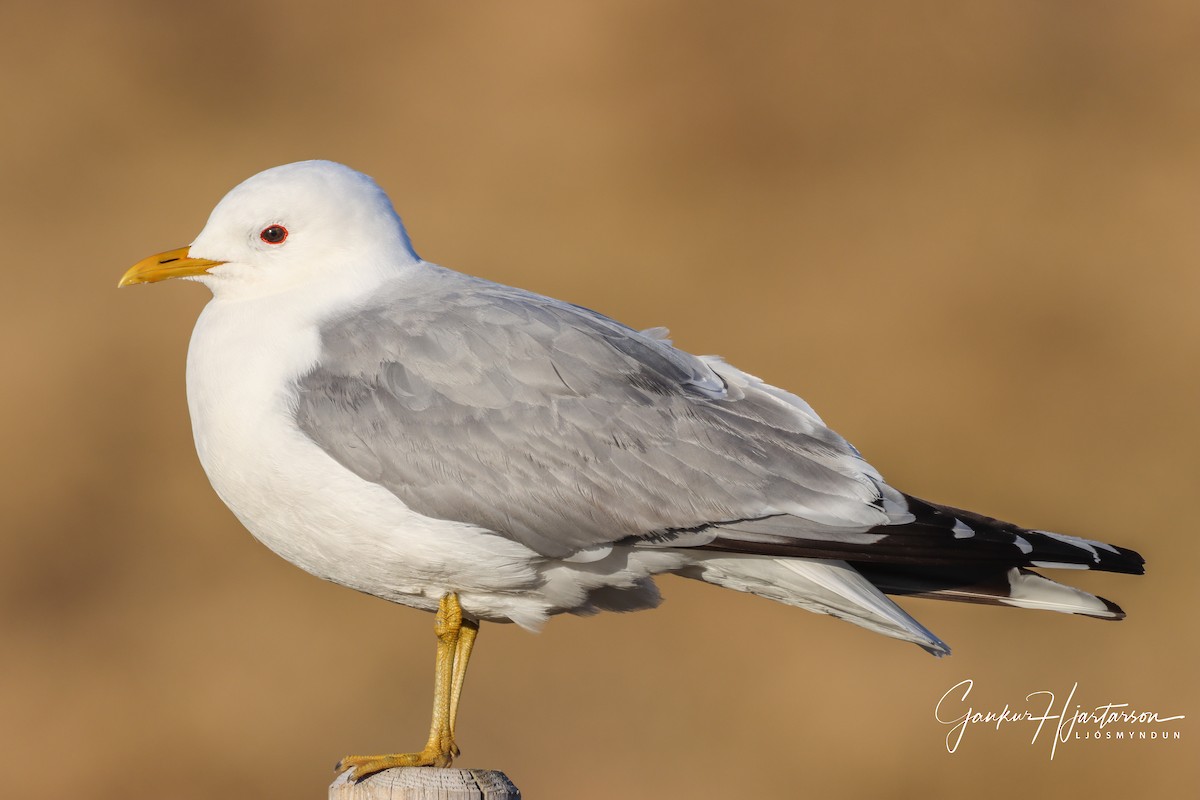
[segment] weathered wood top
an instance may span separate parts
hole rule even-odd
[[[349,781],[349,770],[340,775],[330,786],[329,800],[520,800],[520,791],[503,772],[493,770],[441,769],[426,767],[410,767],[389,769],[368,777],[356,784]]]

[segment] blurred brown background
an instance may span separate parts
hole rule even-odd
[[[904,604],[956,649],[948,660],[823,617],[667,577],[665,606],[649,614],[554,620],[541,635],[486,625],[460,717],[461,765],[506,769],[530,798],[789,797],[975,798],[1177,796],[1198,785],[1196,731],[1189,717],[1180,742],[1068,742],[1051,762],[1049,730],[1031,747],[1029,726],[971,729],[956,755],[946,753],[932,706],[954,682],[974,677],[976,707],[1023,706],[1025,693],[1049,688],[1086,706],[1123,701],[1165,714],[1197,714],[1197,459],[1200,329],[1200,10],[1192,3],[412,3],[143,3],[0,4],[0,240],[3,244],[3,531],[0,537],[0,795],[17,798],[321,798],[340,755],[418,747],[426,729],[433,655],[431,617],[314,580],[257,545],[212,494],[193,453],[182,382],[187,337],[208,293],[188,283],[116,292],[116,278],[138,258],[190,242],[223,192],[261,168],[304,158],[333,158],[372,174],[391,194],[425,258],[581,303],[638,326],[669,325],[682,348],[716,354],[804,396],[902,489],[997,516],[1121,543],[1148,555],[1148,577],[1067,574],[1130,612],[1119,626],[1053,614],[911,601]]]

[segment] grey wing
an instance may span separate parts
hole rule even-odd
[[[698,544],[697,534],[723,524],[739,528],[738,538],[764,535],[772,539],[785,527],[792,537],[807,529],[823,537],[862,533],[904,517],[903,502],[847,442],[826,427],[803,401],[716,360],[698,358],[676,349],[656,331],[640,333],[585,308],[440,270],[419,290],[411,286],[323,325],[320,362],[298,382],[297,420],[304,432],[347,469],[384,486],[422,515],[470,523],[520,542],[545,556],[558,557],[629,538]]]

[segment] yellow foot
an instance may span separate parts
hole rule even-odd
[[[351,779],[356,782],[378,772],[395,767],[409,767],[426,766],[444,768],[451,766],[454,756],[458,754],[458,748],[452,744],[450,752],[428,748],[418,753],[365,756],[347,756],[338,763],[334,770],[340,774],[350,768],[354,769]]]

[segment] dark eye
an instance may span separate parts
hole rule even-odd
[[[280,225],[272,225],[260,231],[260,236],[261,240],[269,244],[280,244],[284,242],[288,235],[287,229]]]

